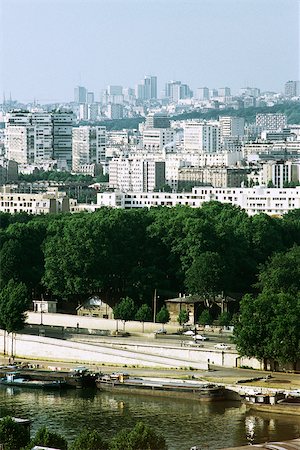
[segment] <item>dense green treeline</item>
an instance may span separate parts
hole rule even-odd
[[[286,252],[295,244],[300,246],[300,211],[293,211],[282,218],[272,218],[266,215],[249,216],[240,208],[211,201],[198,210],[187,207],[145,209],[139,210],[101,209],[92,214],[85,213],[73,215],[31,217],[23,214],[15,215],[0,214],[0,258],[1,262],[0,281],[2,289],[11,280],[25,285],[31,294],[37,296],[49,294],[75,305],[96,292],[112,306],[126,296],[133,299],[137,307],[145,303],[150,305],[156,288],[161,300],[179,292],[194,293],[211,298],[220,293],[257,294],[261,289],[257,283],[261,268],[275,252]]]

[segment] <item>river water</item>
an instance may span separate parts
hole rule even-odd
[[[33,420],[32,429],[33,434],[39,427],[44,425],[61,434],[71,443],[80,431],[85,427],[96,428],[108,438],[113,436],[121,427],[132,427],[139,419],[150,425],[163,434],[168,444],[169,450],[189,450],[191,446],[196,445],[203,450],[211,450],[251,443],[257,443],[272,440],[292,439],[300,436],[300,417],[245,412],[245,406],[237,402],[218,402],[207,404],[189,400],[109,393],[95,390],[69,390],[58,392],[49,392],[0,386],[0,416],[11,415],[16,417],[29,418]]]

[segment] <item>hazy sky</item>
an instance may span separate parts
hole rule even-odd
[[[282,90],[285,82],[290,79],[299,79],[299,0],[0,0],[1,13],[0,18],[1,47],[0,72],[0,95],[11,92],[14,99],[28,101],[35,98],[42,102],[72,100],[74,87],[80,84],[95,92],[97,100],[101,90],[109,84],[118,84],[132,87],[147,74],[158,75],[159,93],[167,80],[175,79],[187,83],[193,88],[204,86],[217,87],[229,86],[235,91],[246,85],[258,87],[264,90]]]

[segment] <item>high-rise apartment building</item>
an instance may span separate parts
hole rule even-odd
[[[86,103],[87,99],[87,90],[85,87],[81,86],[76,86],[74,90],[74,102],[77,103]]]
[[[110,187],[125,192],[133,190],[139,192],[150,192],[157,188],[162,187],[165,183],[165,162],[141,158],[128,158],[122,157],[120,158],[113,158],[109,164],[109,183]]]
[[[270,113],[262,114],[264,113],[260,114],[256,114],[256,126],[258,126],[262,128],[262,130],[282,130],[282,129],[287,127],[287,118],[286,114],[278,113]]]
[[[124,110],[123,105],[119,104],[109,104],[107,107],[107,115],[109,119],[113,119],[113,120],[117,119],[121,119],[123,118]]]
[[[209,100],[209,88],[205,87],[199,87],[201,88],[197,88],[196,93],[196,98],[200,100]]]
[[[145,100],[148,100],[157,99],[157,77],[155,76],[145,76],[143,84],[144,84],[145,98]]]
[[[300,95],[300,82],[298,81],[294,81],[290,80],[285,83],[285,96],[288,97],[295,97]]]
[[[20,111],[12,111],[7,117],[5,132],[5,149],[7,158],[15,161],[19,163],[35,163],[51,159],[53,156],[53,144],[52,121],[51,113]]]
[[[194,121],[190,121],[185,123],[184,128],[184,147],[186,151],[196,151],[204,153],[209,153],[218,152],[220,147],[220,129],[218,124],[213,124],[205,122]]]
[[[106,128],[98,126],[94,127],[86,126],[82,126],[78,127],[74,127],[72,131],[72,170],[75,172],[81,172],[83,166],[94,164],[99,164],[100,162],[105,160],[106,140]]]
[[[73,113],[69,112],[58,112],[52,114],[53,134],[53,153],[54,159],[61,160],[66,162],[70,169],[72,165],[72,130],[74,122],[74,117]]]
[[[259,88],[251,87],[243,87],[245,88],[241,88],[240,92],[242,96],[248,96],[256,98],[260,96],[260,90]]]
[[[89,105],[94,103],[95,99],[94,98],[94,92],[87,92],[87,102]]]
[[[218,96],[221,97],[227,97],[231,96],[231,89],[228,87],[222,87],[224,88],[219,88],[218,91]]]
[[[138,84],[136,86],[136,96],[138,100],[153,100],[157,99],[157,77],[155,76],[145,76],[144,80],[143,80]]]
[[[145,128],[170,128],[170,120],[167,114],[162,112],[158,112],[160,113],[149,113],[146,118],[145,124]]]
[[[223,116],[219,117],[220,128],[220,132],[221,138],[232,137],[242,137],[244,134],[244,130],[245,122],[244,118],[231,116]]]
[[[184,99],[191,98],[192,96],[192,92],[188,85],[186,84],[182,84],[181,81],[171,81],[166,83],[165,88],[165,97],[169,99],[172,102],[177,103],[179,100]]]

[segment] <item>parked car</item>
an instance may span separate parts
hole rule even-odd
[[[215,345],[214,348],[221,350],[226,350],[231,349],[231,346],[227,344],[223,343],[219,343]]]
[[[154,331],[154,334],[165,334],[163,335],[167,334],[167,331],[165,329],[161,328],[162,329],[158,329]]]
[[[210,339],[206,336],[201,334],[197,334],[193,336],[194,340],[196,341],[200,340],[201,341],[206,341]]]
[[[181,334],[188,336],[194,336],[194,334],[195,334],[193,330],[188,330],[184,332]]]

